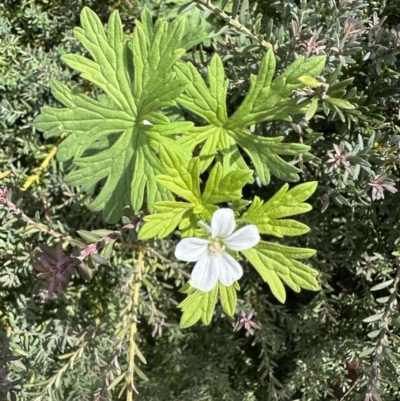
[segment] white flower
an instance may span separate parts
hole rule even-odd
[[[235,281],[241,278],[243,274],[243,270],[241,266],[226,250],[237,251],[246,250],[255,246],[260,241],[260,237],[257,227],[253,225],[246,226],[234,232],[236,225],[233,210],[225,208],[217,210],[213,215],[211,222],[211,227],[202,222],[199,225],[206,230],[209,235],[209,239],[196,238],[194,237],[182,239],[178,244],[175,251],[176,258],[188,262],[197,262],[193,270],[191,277],[191,286],[205,292],[209,292],[216,286],[219,280],[225,286],[230,286]]]

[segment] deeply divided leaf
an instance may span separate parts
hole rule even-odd
[[[178,47],[185,29],[185,19],[179,18],[169,25],[161,20],[152,25],[150,12],[145,9],[142,14],[142,23],[138,22],[132,38],[128,40],[124,39],[120,17],[116,10],[111,14],[106,31],[98,17],[89,8],[84,8],[81,14],[82,28],[75,28],[75,35],[90,54],[91,59],[76,55],[63,55],[63,60],[71,67],[79,71],[82,77],[102,90],[103,94],[96,100],[89,96],[79,93],[56,81],[52,80],[52,93],[66,108],[43,108],[42,113],[36,120],[36,127],[45,133],[45,137],[58,136],[66,132],[69,136],[60,144],[58,157],[62,161],[73,159],[76,169],[67,176],[67,182],[91,190],[99,183],[102,189],[91,205],[92,210],[103,211],[104,218],[111,223],[118,220],[124,206],[131,205],[136,211],[142,207],[146,193],[147,206],[151,211],[155,202],[173,200],[171,192],[155,180],[155,176],[165,172],[157,156],[165,146],[171,146],[180,158],[188,159],[188,153],[183,147],[169,136],[183,132],[192,127],[193,123],[179,122],[171,124],[168,118],[157,111],[162,107],[172,105],[188,84],[180,82],[171,70],[176,61],[183,55],[184,49]]]
[[[252,180],[252,170],[234,170],[224,175],[221,163],[216,163],[210,172],[203,194],[200,193],[200,183],[199,179],[200,171],[200,163],[199,158],[192,158],[188,163],[167,146],[160,151],[161,163],[168,174],[158,175],[156,181],[187,202],[171,202],[167,201],[155,203],[154,208],[158,213],[144,217],[146,223],[139,232],[138,238],[143,240],[151,238],[156,236],[162,238],[168,235],[179,226],[183,236],[192,236],[198,228],[197,223],[200,220],[210,221],[212,215],[218,208],[215,204],[239,200],[242,196],[242,188]]]
[[[237,300],[236,291],[239,287],[236,281],[233,285],[226,287],[221,284],[214,287],[214,289],[206,293],[193,288],[188,285],[182,292],[184,292],[188,294],[186,299],[177,306],[182,310],[182,315],[180,323],[180,327],[185,328],[192,326],[201,319],[203,324],[208,325],[211,323],[217,299],[217,294],[219,293],[223,310],[229,316],[233,316],[236,309],[236,302]]]
[[[260,275],[269,285],[272,293],[280,302],[284,303],[286,298],[286,292],[283,283],[286,283],[294,292],[300,292],[301,288],[315,291],[319,289],[318,283],[315,277],[319,272],[298,261],[298,259],[303,259],[311,257],[315,254],[315,250],[303,248],[288,247],[272,243],[262,241],[255,247],[241,252],[255,268]]]
[[[180,143],[191,150],[200,145],[200,166],[202,173],[212,162],[217,154],[221,154],[224,173],[239,169],[247,169],[246,164],[239,150],[240,147],[251,160],[263,185],[269,183],[271,173],[286,181],[298,181],[299,169],[286,162],[281,156],[296,156],[308,150],[308,146],[301,144],[283,143],[283,137],[269,138],[253,135],[248,131],[247,127],[263,121],[277,119],[290,121],[293,114],[302,112],[302,107],[297,104],[295,99],[289,99],[293,90],[305,85],[298,79],[306,73],[311,76],[316,76],[322,71],[325,61],[325,57],[312,57],[306,60],[301,56],[282,74],[273,80],[275,69],[275,59],[273,53],[268,51],[262,61],[258,76],[250,76],[250,88],[241,105],[232,116],[228,117],[226,105],[227,81],[225,77],[222,62],[218,55],[214,55],[208,68],[208,87],[194,66],[190,63],[177,63],[175,70],[181,81],[188,83],[185,91],[179,96],[178,101],[185,108],[203,119],[207,126],[195,127],[186,132]]]
[[[302,235],[308,232],[309,228],[304,224],[291,219],[282,219],[286,217],[305,213],[311,210],[311,206],[303,202],[313,194],[317,186],[317,182],[308,182],[297,186],[289,190],[288,184],[286,184],[268,201],[264,204],[257,196],[247,211],[242,216],[243,220],[251,224],[255,224],[258,228],[260,233],[272,235],[277,237]]]

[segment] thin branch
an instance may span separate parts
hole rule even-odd
[[[146,251],[151,253],[161,260],[162,262],[170,264],[169,265],[169,266],[178,272],[183,276],[187,278],[189,278],[191,277],[189,273],[187,273],[179,268],[178,265],[178,263],[172,261],[162,255],[158,252],[154,250],[154,249],[150,247],[146,247],[145,249]]]
[[[210,11],[215,15],[223,20],[232,27],[238,30],[239,32],[243,33],[248,37],[256,41],[266,48],[269,49],[273,48],[272,44],[266,41],[254,34],[247,28],[235,19],[233,19],[227,14],[223,11],[214,6],[209,0],[196,0],[194,1],[204,7]]]
[[[8,190],[8,188],[2,188],[0,191],[0,204],[5,205],[10,212],[20,218],[25,222],[34,227],[40,232],[44,232],[54,237],[58,238],[62,237],[68,239],[72,239],[72,238],[63,234],[57,232],[51,229],[40,223],[38,223],[33,220],[22,211],[17,205],[12,202],[11,197],[11,191]]]
[[[400,281],[400,266],[398,266],[394,280],[393,287],[393,291],[390,296],[383,316],[383,324],[381,329],[379,335],[376,345],[376,350],[374,360],[369,379],[367,385],[367,390],[365,396],[365,401],[372,400],[372,396],[374,392],[377,388],[377,381],[379,377],[380,363],[382,359],[381,355],[383,351],[385,344],[383,343],[387,342],[387,334],[392,313],[396,312],[397,296],[397,291]]]
[[[63,133],[58,141],[56,145],[54,145],[48,154],[42,162],[36,172],[25,179],[24,183],[21,188],[21,191],[26,191],[34,182],[39,183],[39,181],[40,177],[45,170],[48,166],[51,161],[55,156],[57,152],[59,144],[65,139],[66,135],[67,134]]]
[[[358,379],[356,379],[350,387],[343,395],[340,399],[339,401],[343,401],[347,395],[349,395],[352,390],[354,389],[358,382]]]
[[[89,245],[81,251],[80,255],[75,258],[82,261],[91,255],[95,253],[100,249],[101,249],[107,244],[117,239],[119,235],[117,231],[107,236],[100,239],[99,241]],[[118,232],[122,234],[127,231],[136,227],[136,225],[140,222],[141,218],[140,216],[137,216],[132,222],[122,227]]]
[[[144,249],[139,249],[135,272],[133,290],[132,289],[131,318],[132,320],[130,326],[129,347],[129,352],[128,369],[126,381],[127,387],[127,394],[126,401],[133,401],[133,392],[135,389],[133,381],[134,377],[135,367],[135,350],[136,346],[135,341],[135,336],[137,332],[137,321],[139,296],[139,292],[141,284],[143,269]]]

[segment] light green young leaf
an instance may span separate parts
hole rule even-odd
[[[310,77],[316,77],[321,73],[324,67],[326,59],[325,56],[310,57],[306,59],[302,56],[301,56],[293,62],[281,75],[274,80],[271,86],[271,91],[275,96],[275,92],[278,92],[281,98],[287,98],[292,92],[292,91],[299,88],[299,83],[302,76],[306,75]]]
[[[193,288],[188,284],[185,289],[180,291],[188,294],[187,298],[177,306],[182,310],[182,315],[180,323],[180,328],[186,328],[192,326],[201,319],[204,325],[209,325],[211,322],[215,308],[218,293],[219,291],[222,306],[226,314],[233,317],[235,311],[237,298],[236,291],[239,287],[236,281],[232,286],[226,287],[220,284],[216,285],[212,291],[206,293]]]
[[[311,102],[305,115],[305,118],[307,121],[311,120],[317,111],[318,107],[318,98],[314,98]]]
[[[235,312],[236,308],[237,299],[237,295],[236,291],[235,284],[231,285],[232,286],[227,287],[219,283],[218,285],[219,289],[220,297],[221,304],[223,309],[228,316],[233,316]]]
[[[211,322],[215,307],[217,297],[218,287],[217,285],[214,289],[209,292],[203,292],[196,289],[190,288],[187,298],[177,306],[182,310],[182,315],[180,323],[180,328],[186,328],[191,326],[201,319],[203,324],[207,325]]]
[[[293,291],[299,292],[301,288],[315,291],[319,289],[318,283],[315,277],[318,273],[317,271],[296,260],[308,258],[314,255],[316,251],[311,249],[302,248],[288,247],[272,243],[262,241],[255,247],[241,252],[255,268],[261,276],[269,285],[272,293],[280,302],[284,303],[286,298],[286,292],[284,287],[282,281],[286,283]]]
[[[176,154],[170,147],[166,146],[160,150],[160,159],[164,168],[168,175],[160,175],[156,177],[157,182],[163,185],[172,192],[189,202],[159,202],[154,205],[155,210],[160,213],[147,216],[144,219],[146,223],[139,232],[138,238],[143,240],[155,237],[162,238],[168,235],[177,227],[182,231],[182,236],[192,236],[198,228],[197,224],[200,219],[210,221],[212,214],[219,208],[214,204],[239,200],[242,196],[242,189],[244,185],[252,180],[252,171],[247,169],[231,171],[224,176],[223,169],[221,163],[216,163],[210,172],[203,195],[200,193],[199,170],[199,158],[193,158],[187,163],[181,156]]]
[[[156,177],[157,182],[184,199],[194,204],[200,203],[200,186],[199,177],[200,173],[199,166],[199,162],[198,158],[191,159],[188,165],[187,164],[185,158],[178,154],[171,148],[165,148],[160,150],[160,160],[164,168],[168,175],[160,175]]]
[[[180,328],[186,328],[191,326],[201,319],[203,312],[202,306],[203,298],[208,298],[208,294],[197,290],[194,290],[188,294],[184,301],[181,302],[178,306],[182,311],[182,315],[180,323]]]
[[[308,75],[304,75],[300,77],[299,76],[299,81],[308,86],[312,88],[315,88],[320,86],[321,84],[321,82],[314,78]]]
[[[201,318],[204,325],[209,325],[211,322],[215,308],[216,300],[217,300],[218,286],[215,286],[214,289],[207,293],[207,296],[203,296],[201,307],[202,307],[202,314]]]
[[[337,107],[338,108],[344,110],[348,110],[355,109],[355,106],[348,101],[349,100],[343,99],[330,97],[328,96],[323,100],[330,104]]]
[[[293,90],[305,86],[298,79],[306,73],[311,76],[320,74],[324,65],[325,57],[316,57],[305,60],[302,56],[297,60],[280,76],[272,81],[275,70],[275,59],[272,51],[268,51],[262,61],[258,77],[250,76],[250,90],[241,105],[232,116],[228,117],[226,105],[226,94],[228,82],[225,78],[222,62],[217,54],[213,57],[208,68],[208,75],[209,87],[207,87],[201,76],[191,63],[177,63],[175,70],[181,81],[188,85],[183,94],[179,96],[178,101],[185,108],[204,119],[209,125],[202,127],[195,127],[187,131],[179,142],[186,148],[193,150],[197,145],[202,145],[199,155],[201,173],[207,168],[220,151],[222,158],[222,163],[225,174],[233,170],[246,169],[246,164],[239,151],[239,147],[243,149],[250,158],[263,184],[267,184],[270,180],[270,172],[283,180],[295,181],[299,179],[298,174],[300,170],[283,160],[280,155],[294,156],[305,152],[310,148],[302,144],[282,144],[284,137],[266,138],[250,134],[246,127],[266,120],[279,119],[290,120],[290,114],[302,112],[302,106],[298,106],[295,100],[289,98]]]
[[[63,55],[63,60],[71,67],[81,72],[82,76],[105,92],[97,100],[71,90],[57,81],[52,80],[52,93],[66,107],[60,109],[45,107],[35,122],[37,128],[45,133],[45,137],[58,136],[65,132],[69,134],[60,146],[58,156],[61,161],[73,159],[76,169],[66,177],[71,185],[79,185],[88,191],[100,182],[103,187],[96,199],[91,203],[91,209],[97,211],[103,210],[103,217],[110,222],[116,222],[121,215],[123,207],[129,204],[137,211],[142,207],[145,191],[147,195],[147,207],[152,211],[155,202],[173,200],[171,192],[156,181],[154,177],[165,172],[157,156],[165,146],[171,146],[179,156],[187,160],[189,151],[168,136],[184,132],[191,127],[192,123],[181,122],[170,124],[169,119],[157,112],[161,107],[172,105],[188,84],[179,81],[171,70],[176,61],[184,54],[185,50],[179,47],[185,27],[185,19],[179,18],[169,25],[160,19],[153,25],[150,11],[143,9],[142,22],[138,21],[132,39],[125,41],[120,18],[117,10],[111,14],[106,31],[98,17],[86,6],[81,13],[82,28],[75,28],[75,35],[91,55],[91,59],[75,55]]]
[[[289,185],[286,184],[270,199],[264,204],[258,197],[255,197],[249,209],[243,214],[242,219],[248,223],[256,225],[262,234],[266,234],[273,235],[280,238],[284,236],[295,236],[304,234],[309,231],[309,227],[302,223],[289,219],[283,219],[281,218],[309,212],[312,208],[310,204],[302,203],[313,194],[317,186],[317,181],[300,184],[289,190]]]
[[[192,206],[191,204],[179,202],[161,202],[155,204],[154,207],[158,213],[150,215],[144,217],[145,224],[141,228],[138,234],[138,240],[144,240],[156,237],[163,238],[170,234],[180,223],[187,212]]]
[[[202,196],[202,203],[205,205],[232,201],[240,199],[242,196],[242,189],[246,184],[252,181],[252,170],[238,170],[232,171],[223,177],[223,169],[221,163],[216,163],[210,173]]]

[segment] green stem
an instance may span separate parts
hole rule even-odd
[[[134,284],[132,294],[132,300],[131,317],[132,321],[130,325],[129,346],[128,374],[127,379],[127,396],[126,401],[133,401],[133,395],[134,387],[133,383],[135,367],[134,361],[135,357],[135,336],[137,332],[137,320],[138,310],[139,292],[141,284],[142,275],[143,269],[143,263],[144,251],[140,248],[138,251],[138,255],[134,280]]]
[[[240,32],[243,33],[250,38],[256,41],[269,50],[273,47],[270,43],[266,41],[254,34],[247,28],[235,19],[233,19],[227,14],[223,11],[214,6],[209,0],[194,0],[199,4],[203,6],[217,16],[222,19],[231,26],[235,28]]]

